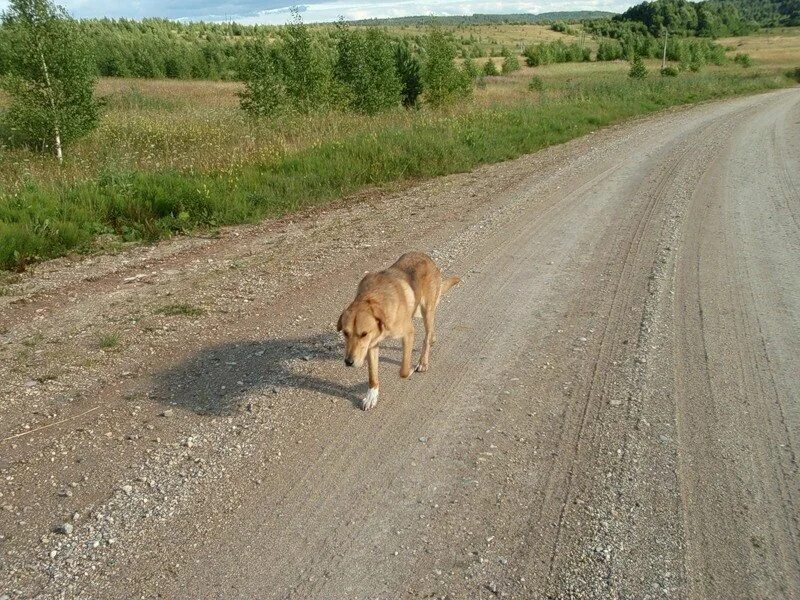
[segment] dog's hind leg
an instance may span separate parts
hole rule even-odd
[[[377,404],[379,393],[378,364],[379,364],[379,350],[377,345],[368,350],[367,358],[368,360],[369,382],[369,389],[366,397],[362,399],[361,404],[363,410],[369,410]]]
[[[434,322],[436,307],[436,302],[429,306],[422,305],[422,313],[425,329],[425,336],[420,361],[415,370],[419,372],[426,372],[429,367],[430,354],[432,345],[435,341]]]
[[[403,337],[403,357],[400,372],[400,376],[403,378],[407,378],[413,373],[411,363],[414,341],[414,328],[413,323],[410,323]]]

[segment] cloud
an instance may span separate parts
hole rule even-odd
[[[539,0],[532,2],[521,0],[500,1],[496,0],[401,0],[394,2],[387,0],[319,0],[314,3],[302,5],[303,18],[307,22],[334,21],[341,16],[347,19],[359,19],[421,15],[470,15],[476,13],[494,14],[503,13],[537,13],[554,11],[599,10],[622,11],[633,3],[625,0],[565,0],[561,1]],[[133,0],[129,2],[96,0],[55,0],[77,18],[103,17],[118,18],[133,18],[158,17],[176,19],[217,21],[230,20],[248,24],[259,23],[281,24],[287,22],[292,3],[286,0]],[[7,0],[0,0],[0,9],[6,8]]]

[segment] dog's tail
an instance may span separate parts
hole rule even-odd
[[[440,290],[440,294],[444,294],[451,288],[460,282],[460,278],[457,276],[453,276],[445,279],[441,282]]]

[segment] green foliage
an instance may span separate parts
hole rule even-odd
[[[631,67],[629,71],[629,77],[635,79],[644,79],[647,75],[647,69],[641,57],[637,55],[633,59],[631,63]]]
[[[789,71],[785,74],[787,78],[791,79],[797,82],[798,83],[800,83],[800,67],[796,67],[795,69]]]
[[[654,37],[643,23],[630,21],[621,22],[615,21],[596,21],[587,23],[583,26],[600,39],[596,60],[615,60],[619,58],[626,58],[631,61],[635,55],[647,58],[661,58],[663,51],[663,37]],[[702,38],[683,38],[672,35],[668,37],[667,50],[667,59],[688,64],[694,62],[700,65],[708,63],[722,64],[726,61],[725,50],[722,46],[708,39]]]
[[[505,75],[521,69],[520,64],[518,59],[516,55],[509,53],[505,58],[502,65],[502,73]]]
[[[668,65],[660,69],[661,76],[666,77],[677,77],[679,73],[677,68],[673,66]]]
[[[485,62],[483,66],[482,73],[485,76],[496,76],[500,74],[493,60],[490,59]]]
[[[576,32],[574,28],[571,27],[562,21],[558,21],[550,25],[550,30],[570,35],[575,35]]]
[[[395,53],[391,38],[382,30],[374,28],[354,30],[341,23],[336,34],[338,55],[334,70],[336,81],[344,86],[344,105],[355,111],[372,114],[400,104],[403,87],[396,68]]]
[[[528,66],[537,66],[556,63],[577,62],[585,62],[591,60],[591,54],[590,49],[579,43],[575,42],[568,44],[561,40],[556,40],[552,42],[537,43],[526,47],[523,53],[525,57]]]
[[[462,70],[471,80],[475,80],[479,77],[481,73],[478,68],[474,61],[470,58],[465,58],[462,64]]]
[[[617,40],[601,40],[599,43],[596,58],[599,61],[608,61],[619,60],[625,57],[622,45]]]
[[[10,96],[11,102],[7,111],[2,115],[0,123],[11,145],[22,145],[42,151],[56,151],[58,142],[65,144],[88,133],[96,126],[99,117],[98,105],[93,96],[94,76],[89,55],[76,24],[65,11],[48,0],[12,0],[2,20],[3,25],[5,77],[0,81],[0,88]]]
[[[614,21],[623,22],[637,22],[646,27],[652,35],[659,36],[665,27],[670,33],[682,36],[695,35],[711,37],[719,37],[733,35],[745,35],[760,27],[790,26],[800,24],[800,2],[796,0],[707,0],[695,3],[684,0],[656,0],[651,2],[644,2],[630,8],[622,14],[614,17]]]
[[[424,41],[425,58],[423,70],[423,81],[427,102],[434,106],[440,106],[467,96],[471,93],[472,83],[468,75],[455,66],[456,47],[453,41],[438,28],[431,28]]]
[[[530,91],[543,92],[545,88],[544,82],[541,78],[537,76],[533,76],[528,84],[528,88]]]
[[[734,62],[740,65],[745,68],[752,66],[753,62],[751,56],[745,53],[737,53],[734,57]]]
[[[293,14],[293,21],[279,30],[279,41],[271,45],[255,44],[250,46],[246,62],[242,71],[245,82],[245,89],[241,94],[241,104],[243,109],[257,116],[272,116],[288,109],[303,114],[329,109],[340,99],[334,80],[334,66],[330,49],[325,46],[324,42],[313,35],[295,10]],[[366,87],[370,85],[366,77],[361,81]]]
[[[399,41],[395,48],[395,68],[401,84],[401,94],[402,104],[407,107],[412,107],[417,105],[419,97],[422,92],[422,73],[420,61],[411,51],[407,42]]]

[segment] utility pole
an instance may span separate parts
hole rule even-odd
[[[662,63],[661,67],[662,69],[666,68],[666,61],[667,45],[668,31],[666,27],[664,29],[664,43],[663,52]]]

